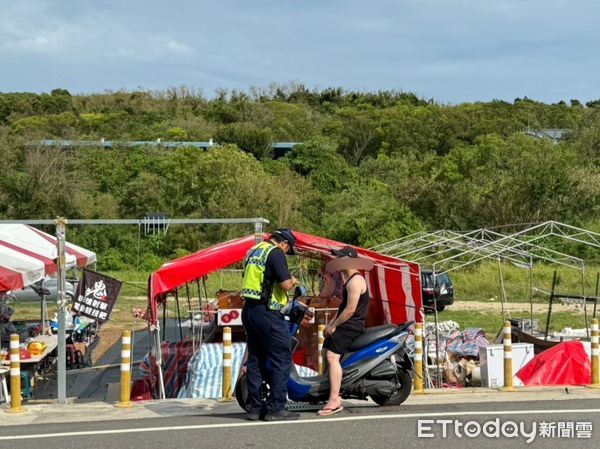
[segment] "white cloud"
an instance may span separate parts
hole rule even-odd
[[[20,56],[25,56],[28,54],[36,54],[59,55],[69,53],[77,44],[83,34],[83,30],[76,26],[66,24],[54,27],[42,27],[38,28],[27,26],[22,27],[17,30],[8,30],[4,29],[0,31],[0,52],[16,54]]]
[[[0,0],[0,60],[13,69],[3,75],[2,89],[41,90],[48,86],[94,92],[140,85],[162,88],[179,85],[202,88],[206,92],[213,92],[218,88],[239,89],[297,80],[311,87],[339,86],[375,90],[401,87],[444,102],[496,98],[512,99],[524,95],[551,102],[564,98],[597,99],[600,95],[595,77],[600,68],[594,45],[600,38],[600,30],[595,23],[600,12],[600,3],[581,0],[504,0],[487,2],[479,0],[379,0],[366,2],[357,0],[251,0],[170,0]]]
[[[163,46],[166,50],[175,54],[188,55],[194,53],[193,49],[186,45],[178,42],[174,40],[169,40],[163,43]]]
[[[116,48],[107,50],[107,56],[111,59],[126,59],[130,61],[149,62],[156,62],[166,59],[175,59],[179,57],[192,55],[194,51],[191,47],[170,38],[158,36],[136,35],[122,34],[113,41],[120,43]]]
[[[66,1],[64,6],[66,11],[60,11],[53,2],[21,0],[20,5],[10,5],[3,13],[3,17],[0,21],[0,53],[15,55],[18,59],[26,59],[28,54],[45,55],[53,57],[58,61],[86,61],[92,59],[103,59],[107,57],[125,57],[143,61],[154,61],[161,58],[194,54],[193,49],[174,36],[176,29],[166,29],[158,33],[154,30],[124,16],[119,11],[105,5],[100,9],[98,2],[90,2],[90,8],[82,8],[81,4]],[[4,2],[0,0],[0,9]]]
[[[42,36],[30,38],[19,38],[9,41],[5,41],[0,44],[0,50],[13,51],[30,51],[35,52],[46,51],[50,47],[54,45],[48,37]]]

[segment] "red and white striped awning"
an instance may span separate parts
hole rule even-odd
[[[42,279],[45,275],[45,268],[44,263],[37,259],[26,255],[13,249],[0,245],[0,292],[17,290],[29,285]]]
[[[29,285],[47,275],[52,275],[56,273],[57,269],[55,262],[57,256],[56,237],[38,230],[30,226],[19,224],[0,224],[0,291],[13,290]],[[96,253],[70,243],[65,243],[66,268],[85,267],[96,262]],[[6,288],[6,285],[19,285],[23,283],[22,287]],[[42,270],[41,278],[37,275],[41,264]],[[21,273],[21,281],[18,281],[18,277],[15,273]]]

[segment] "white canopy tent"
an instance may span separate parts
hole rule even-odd
[[[463,268],[484,260],[498,260],[503,309],[501,318],[504,320],[505,305],[507,301],[502,270],[500,264],[501,260],[509,261],[517,266],[529,269],[530,319],[533,323],[533,288],[531,272],[534,260],[568,267],[580,271],[584,316],[587,330],[588,323],[585,288],[585,262],[582,258],[553,249],[550,240],[557,240],[578,245],[600,251],[600,233],[553,221],[521,225],[508,225],[507,229],[523,228],[511,234],[505,234],[489,229],[484,228],[472,231],[461,232],[442,230],[431,232],[420,232],[378,245],[371,249],[393,256],[420,263],[428,263],[432,268],[434,276]],[[435,311],[435,321],[437,326],[437,311]],[[436,349],[437,347],[437,328],[436,326]]]
[[[33,257],[24,254],[16,250],[0,245],[0,292],[2,292],[21,289],[44,278],[45,272],[45,267],[43,262]]]
[[[0,224],[0,291],[17,290],[38,281],[46,276],[54,275],[57,270],[56,262],[57,252],[56,237],[24,224]],[[66,257],[66,268],[85,267],[96,262],[96,253],[70,243],[66,243],[65,247]]]

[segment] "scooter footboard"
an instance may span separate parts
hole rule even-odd
[[[298,373],[295,366],[293,364],[287,385],[288,387],[288,395],[290,399],[294,401],[311,402],[319,402],[327,399],[329,394],[329,378],[325,375],[321,375],[306,377],[301,377]]]

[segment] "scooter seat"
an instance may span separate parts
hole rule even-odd
[[[398,330],[398,326],[391,324],[383,324],[385,325],[376,326],[366,329],[364,333],[357,338],[352,344],[349,349],[350,352],[356,351],[371,344],[376,341],[386,337],[390,335]]]

